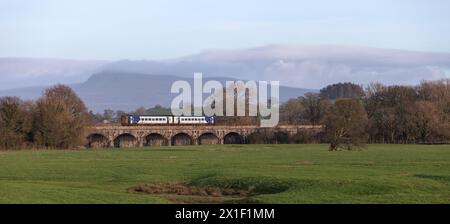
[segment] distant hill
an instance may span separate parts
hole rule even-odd
[[[79,83],[84,81],[94,73],[99,72],[101,67],[108,63],[107,61],[93,60],[77,60],[63,59],[41,58],[0,58],[0,90],[9,89],[20,88],[32,86],[48,85],[60,82],[63,83]]]
[[[107,109],[130,111],[142,106],[148,108],[156,105],[169,106],[175,95],[170,93],[170,88],[173,82],[180,80],[185,80],[193,84],[192,78],[182,78],[177,76],[167,75],[149,75],[145,74],[105,71],[91,76],[88,80],[83,83],[70,85],[74,90],[84,101],[91,111],[100,112]],[[0,96],[12,95],[20,97],[24,99],[36,99],[41,95],[45,87],[41,86],[0,91]],[[304,95],[307,92],[317,92],[317,90],[303,89],[300,88],[286,87],[281,86],[280,89],[280,99],[283,103],[289,99]],[[217,78],[205,78],[204,82],[213,79],[224,83],[228,80],[235,80],[230,78],[219,77]]]
[[[118,61],[78,60],[35,58],[0,58],[0,90],[11,89],[34,86],[46,86],[57,83],[71,84],[84,82],[93,74],[105,71],[113,71],[121,73],[142,74],[168,74],[181,77],[191,78],[194,72],[202,72],[205,77],[228,77],[245,80],[273,80],[280,81],[280,85],[300,88],[319,89],[331,84],[342,82],[350,82],[363,85],[375,82],[386,84],[409,85],[419,84],[423,80],[434,80],[446,78],[450,78],[450,53],[421,52],[402,50],[332,45],[270,45],[255,48],[228,50],[210,50],[197,54],[166,60],[124,60]]]

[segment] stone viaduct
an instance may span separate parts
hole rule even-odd
[[[124,148],[131,147],[154,146],[189,145],[214,144],[242,144],[247,142],[247,137],[251,134],[257,132],[270,131],[283,132],[289,135],[295,135],[301,130],[321,131],[322,126],[294,125],[281,125],[274,128],[263,128],[259,126],[226,126],[222,125],[208,126],[131,126],[106,125],[104,126],[97,126],[89,127],[86,134],[87,141],[86,145],[90,148],[106,148],[111,147]]]

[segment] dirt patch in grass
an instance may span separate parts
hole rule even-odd
[[[280,193],[289,189],[291,183],[270,178],[242,178],[234,179],[220,178],[214,175],[208,175],[201,177],[195,178],[188,183],[145,183],[132,186],[127,189],[128,193],[133,193],[154,195],[163,197],[175,203],[251,203],[253,197],[262,194],[271,194]]]
[[[206,203],[238,203],[256,194],[252,189],[248,190],[216,187],[212,186],[194,186],[183,183],[162,183],[158,184],[141,184],[127,188],[128,193],[136,193],[154,195],[163,197],[175,203],[187,203],[191,204]]]
[[[203,187],[199,186],[191,186],[187,184],[180,184],[182,183],[172,184],[166,183],[164,184],[141,184],[127,188],[128,192],[133,193],[159,194],[177,195],[194,196],[200,196],[207,197],[205,196],[214,197],[221,197],[225,196],[232,197],[247,197],[255,194],[251,189],[247,190],[227,188],[214,187],[210,186]]]

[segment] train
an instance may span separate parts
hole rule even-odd
[[[150,115],[124,115],[120,117],[122,126],[145,125],[215,125],[215,116],[208,117],[210,116],[170,116],[164,115],[160,116]]]

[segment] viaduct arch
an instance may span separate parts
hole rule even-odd
[[[294,135],[303,130],[319,131],[323,128],[321,126],[301,125],[281,125],[274,128],[262,128],[258,126],[176,126],[130,126],[107,125],[103,126],[93,126],[88,128],[86,134],[87,148],[127,148],[132,147],[155,146],[191,145],[226,144],[245,144],[249,135],[270,129],[279,132],[283,132],[289,135]]]

